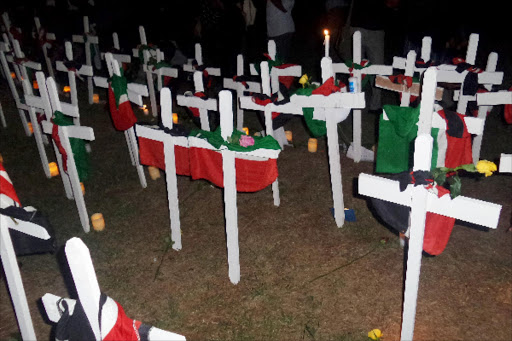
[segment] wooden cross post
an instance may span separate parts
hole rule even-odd
[[[92,59],[91,48],[95,48],[95,45],[99,45],[98,37],[93,35],[90,30],[89,19],[87,16],[83,16],[84,35],[72,35],[72,43],[83,43],[85,52],[86,60],[86,65],[93,67],[92,66]],[[89,104],[93,104],[93,81],[92,76],[87,76],[88,100]]]
[[[90,229],[89,219],[78,174],[69,139],[76,138],[91,141],[95,139],[93,129],[89,127],[77,126],[57,126],[58,133],[62,146],[65,150],[67,155],[67,172],[64,171],[63,162],[60,152],[55,156],[60,159],[59,166],[61,166],[59,170],[62,177],[68,198],[70,193],[68,186],[70,185],[72,191],[71,194],[76,203],[82,227],[87,234]],[[58,111],[64,113],[63,108],[59,99],[55,81],[50,77],[46,81],[47,90],[42,89],[41,91],[48,91],[48,93],[53,112]],[[49,134],[53,133],[54,124],[49,121],[43,121],[42,126],[44,133]]]
[[[332,63],[333,74],[339,73],[344,74],[352,74],[357,80],[358,87],[361,87],[363,75],[392,75],[393,71],[392,66],[378,65],[371,65],[361,69],[357,69],[351,66],[349,67],[343,63]],[[362,150],[361,139],[362,133],[361,110],[356,108],[353,112],[353,158],[355,162],[361,161]],[[361,42],[361,31],[356,31],[353,35],[353,63],[360,65],[362,61]],[[358,90],[362,92],[362,88]]]
[[[135,135],[134,126],[124,131],[125,137],[127,144],[132,165],[136,167],[137,173],[142,187],[147,188],[147,183],[142,165],[140,164],[138,147],[137,143],[137,139]],[[144,85],[133,83],[128,83],[127,87],[128,99],[132,102],[140,106],[143,104],[142,96],[148,96],[148,88]],[[121,77],[119,63],[109,51],[105,56],[108,72],[111,78],[114,74]],[[94,81],[96,86],[109,89],[108,80],[103,77],[94,76]]]
[[[5,117],[1,103],[0,101],[0,121],[3,128],[7,128],[7,124],[5,118]]]
[[[27,79],[24,79],[22,84],[24,89],[25,99],[25,104],[27,107],[33,130],[34,136],[40,157],[43,170],[47,178],[52,178],[50,171],[48,160],[45,147],[45,139],[46,135],[43,135],[41,131],[41,127],[36,113],[42,111],[43,116],[46,114],[45,110],[49,108],[49,102],[47,102],[48,106],[46,106],[42,97],[34,96],[32,89],[32,86]],[[42,87],[44,84],[44,76],[42,72],[36,72],[36,79],[42,76],[43,80]]]
[[[77,92],[76,77],[82,78],[81,76],[93,77],[93,70],[92,66],[86,64],[84,65],[75,65],[69,68],[65,65],[66,62],[60,61],[56,61],[56,71],[67,72],[70,92],[71,105],[76,106],[78,112],[79,110],[79,106]],[[65,53],[67,61],[68,62],[73,62],[74,58],[72,48],[72,43],[66,40],[65,45]],[[73,119],[75,125],[80,125],[80,120],[78,116]]]
[[[430,61],[431,57],[431,52],[432,38],[426,35],[422,40],[421,50],[420,57],[422,61],[426,63]],[[392,67],[395,69],[408,70],[406,69],[411,68],[411,63],[412,62],[408,61],[409,53],[407,58],[395,56],[394,55],[393,60]],[[421,75],[426,69],[426,67],[419,67],[415,65],[415,59],[412,63],[412,71]]]
[[[482,106],[497,105],[512,105],[512,91],[499,91],[497,92],[481,93],[477,94],[477,99],[478,105]],[[499,173],[512,173],[512,154],[501,153],[499,167]],[[480,109],[479,114],[480,116]],[[475,143],[475,141],[472,142]]]
[[[171,239],[174,242],[172,248],[176,250],[182,250],[181,234],[177,181],[176,173],[175,152],[175,145],[179,145],[188,148],[187,137],[175,137],[161,130],[155,129],[142,125],[137,124],[135,127],[138,138],[145,138],[161,142],[163,143],[163,147],[165,162],[165,169],[169,207],[171,230]],[[170,88],[163,88],[160,93],[161,118],[163,126],[171,130],[173,125],[172,118],[172,100]]]
[[[247,88],[239,81],[237,81],[232,78],[223,78],[223,88],[228,89],[235,90],[237,97],[236,103],[237,117],[236,121],[237,125],[237,130],[242,131],[243,127],[243,117],[244,113],[242,108],[240,107],[240,103],[238,99],[243,96],[244,91],[247,91],[255,93],[261,93],[261,84],[257,82],[250,81],[246,81]],[[237,76],[244,76],[244,59],[242,54],[237,55]]]
[[[13,218],[0,214],[0,255],[6,278],[9,292],[13,303],[14,309],[20,330],[22,339],[25,340],[36,340],[36,336],[33,325],[30,313],[30,309],[27,300],[15,252],[9,231],[9,229],[15,230],[28,235],[45,240],[51,239],[46,229],[36,224],[27,221],[19,220],[14,220]]]
[[[12,76],[11,75],[11,70],[8,63],[8,57],[12,62],[12,55],[5,55],[13,52],[9,44],[5,40],[2,42],[0,42],[0,62],[2,66],[2,69],[9,87],[18,111],[23,128],[25,132],[26,136],[31,136],[31,132],[29,128],[27,118],[25,112],[29,110],[25,103],[22,103],[16,85]],[[13,70],[19,70],[19,68],[17,69],[15,64]],[[4,39],[8,37],[4,33]],[[15,75],[18,73],[15,71]]]
[[[38,41],[44,56],[45,61],[49,76],[55,78],[52,62],[48,55],[48,49],[52,47],[50,41],[52,42],[56,41],[56,37],[54,33],[47,32],[41,25],[40,20],[38,16],[34,17],[35,27],[35,36],[34,38]]]
[[[250,96],[244,96],[240,98],[240,104],[242,108],[253,110],[265,111],[265,123],[267,134],[272,135],[272,112],[278,112],[297,115],[303,115],[302,108],[314,108],[314,119],[326,121],[328,149],[334,212],[334,217],[338,227],[342,227],[344,223],[344,210],[340,160],[337,125],[347,118],[352,108],[361,108],[365,107],[364,93],[343,93],[339,92],[328,96],[320,95],[303,96],[295,95],[291,95],[289,103],[278,105],[271,103],[263,106],[255,103]],[[263,93],[269,93],[270,85],[267,62],[261,62],[262,84]],[[322,78],[324,82],[329,78],[333,76],[332,69],[328,65],[333,61],[328,57],[324,57],[322,60],[323,69]],[[273,188],[278,193],[277,179]]]
[[[65,250],[66,256],[78,297],[93,332],[97,341],[101,340],[106,337],[112,328],[104,325],[100,328],[98,317],[100,312],[100,307],[99,305],[101,293],[89,250],[80,238],[75,237],[70,239],[66,243]],[[66,298],[62,298],[52,294],[48,293],[42,297],[42,302],[50,321],[57,323],[60,319],[63,311],[62,301],[66,301],[68,307],[73,310],[77,300]],[[181,341],[186,341],[185,337],[181,335],[154,327],[151,327],[148,337],[149,341],[158,340]]]
[[[193,108],[198,108],[199,114],[201,129],[204,130],[210,131],[210,126],[209,122],[208,111],[218,111],[217,99],[213,98],[204,99],[194,96],[177,95],[176,99],[178,105]],[[203,75],[203,71],[195,71],[193,74],[194,85],[194,89],[196,93],[204,92]]]
[[[418,290],[426,215],[427,211],[496,229],[502,206],[461,196],[451,199],[449,195],[438,198],[436,194],[430,192],[423,186],[409,185],[405,191],[400,192],[399,182],[367,174],[361,173],[358,182],[359,194],[372,197],[402,205],[411,207],[410,220],[410,234],[403,307],[402,321],[401,340],[413,340]],[[414,166],[413,171],[429,171],[431,166],[433,139],[430,134],[434,102],[437,68],[429,68],[425,73],[423,82],[422,99],[418,129],[418,136],[415,141]]]

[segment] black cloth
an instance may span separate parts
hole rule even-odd
[[[20,207],[10,206],[0,210],[0,214],[10,217],[16,220],[21,220],[30,222],[38,225],[46,229],[50,237],[48,240],[44,240],[10,228],[9,231],[14,249],[17,256],[45,253],[52,253],[56,251],[56,241],[54,231],[48,219],[39,211],[30,212]]]

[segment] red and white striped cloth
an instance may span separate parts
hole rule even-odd
[[[2,163],[0,161],[0,208],[5,208],[11,206],[15,206],[22,207],[13,185]]]

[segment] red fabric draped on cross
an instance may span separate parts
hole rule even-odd
[[[194,117],[199,117],[200,115],[199,108],[189,107]],[[197,97],[201,98],[205,98],[206,96],[204,92],[198,92],[194,93],[194,96]]]
[[[21,204],[13,185],[9,178],[5,169],[3,165],[4,164],[0,162],[0,172],[5,172],[5,175],[0,173],[0,194],[6,195],[8,197],[14,201],[20,206],[21,206]]]
[[[59,132],[59,126],[55,124],[53,124],[52,131],[52,137],[54,141],[57,146],[62,158],[62,163],[64,171],[67,172],[67,156],[68,158],[66,151],[61,142]]]
[[[139,321],[131,319],[126,315],[122,306],[117,302],[118,312],[117,319],[114,325],[107,335],[103,339],[103,341],[116,341],[120,340],[133,341],[141,340],[138,330],[142,323]]]
[[[190,148],[175,146],[175,152],[176,174],[190,176],[195,180],[200,179],[207,180],[220,187],[223,187],[223,179],[222,156],[220,152],[212,150],[194,147]],[[277,163],[277,159],[270,159],[266,161],[260,161],[248,160],[235,158],[237,192],[255,192],[263,189],[274,182],[278,175]],[[147,166],[155,166],[165,171],[165,159],[163,147],[163,143],[161,142],[139,137],[139,141],[140,163]]]
[[[472,139],[471,135],[468,131],[465,122],[464,124],[464,129],[463,133],[462,138],[453,137],[446,134],[447,141],[447,145],[445,161],[445,167],[454,168],[461,165],[473,163],[472,154],[472,145],[471,147]],[[446,117],[444,110],[437,111],[444,120]],[[457,114],[461,119],[463,123],[465,115],[458,113]]]
[[[505,120],[508,124],[512,124],[512,104],[505,104],[504,109],[504,116]],[[512,87],[508,90],[511,91],[512,91]]]
[[[442,253],[448,242],[456,219],[448,217],[430,212],[427,212],[426,217],[423,250],[431,255],[438,255]],[[438,193],[438,197],[441,197],[450,193],[448,190],[441,186],[436,186]]]

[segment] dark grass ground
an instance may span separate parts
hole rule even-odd
[[[299,117],[290,121],[285,128],[293,131],[293,147],[286,147],[278,159],[281,207],[274,207],[270,188],[254,193],[239,193],[237,198],[241,271],[241,282],[235,286],[228,280],[224,226],[222,190],[204,181],[192,181],[186,177],[178,177],[183,246],[181,251],[166,250],[170,228],[164,176],[154,181],[147,174],[148,188],[142,189],[130,161],[123,134],[114,130],[104,103],[88,105],[81,90],[81,124],[94,128],[96,139],[91,145],[91,177],[85,184],[85,199],[89,213],[102,212],[107,223],[104,231],[85,234],[80,225],[74,202],[65,198],[60,177],[46,179],[40,166],[35,142],[24,135],[6,84],[1,82],[0,98],[10,127],[0,130],[0,153],[22,203],[36,207],[47,215],[55,229],[59,247],[73,236],[81,237],[89,247],[102,290],[123,305],[128,316],[184,335],[191,340],[366,340],[368,331],[380,327],[387,340],[397,340],[400,334],[404,252],[396,235],[378,221],[369,209],[365,199],[357,195],[356,180],[360,172],[373,173],[373,163],[356,163],[341,155],[345,207],[355,209],[357,220],[337,229],[329,210],[332,204],[325,139],[320,139],[317,153],[307,152],[308,133]],[[503,205],[498,230],[489,230],[457,223],[446,249],[439,257],[423,258],[416,322],[415,338],[419,340],[512,340],[512,233],[507,231],[511,223],[512,199],[512,177],[503,173],[480,180],[464,178],[462,194]],[[58,253],[19,257],[21,271],[38,339],[51,338],[51,329],[38,301],[47,292],[75,298],[62,249]],[[496,160],[501,152],[509,152],[512,145],[512,126],[503,124],[501,108],[496,107],[488,118],[482,150],[482,159]],[[15,317],[5,284],[0,286],[0,340],[19,337]],[[376,117],[364,112],[363,145],[369,148],[375,143]],[[247,114],[247,125],[253,132],[262,128],[254,117]],[[339,125],[344,137],[351,138],[350,119]],[[136,110],[141,122],[153,119]],[[296,54],[310,62],[312,53]],[[181,121],[188,118],[183,109],[178,109]],[[313,64],[305,63],[305,71],[314,70]]]

